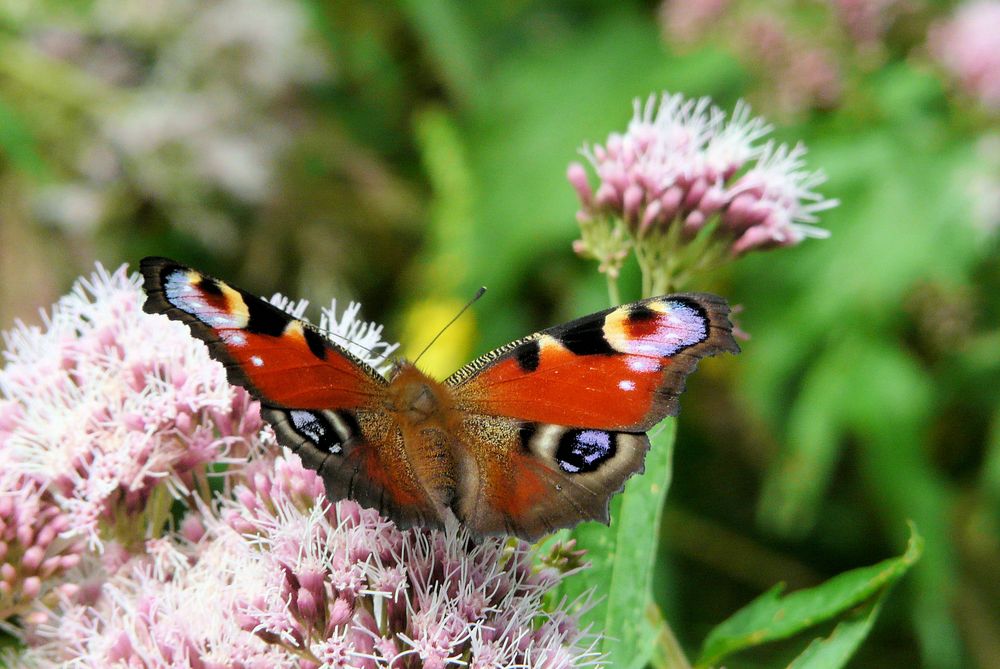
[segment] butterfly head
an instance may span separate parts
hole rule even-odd
[[[447,405],[447,394],[441,383],[430,377],[420,370],[412,363],[406,360],[400,359],[395,362],[389,376],[389,384],[384,404],[388,410],[398,415],[404,420],[414,424],[424,423],[439,415],[443,407]]]

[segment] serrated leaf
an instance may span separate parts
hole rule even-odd
[[[911,533],[906,550],[902,556],[841,574],[816,587],[799,591],[781,597],[782,585],[777,586],[762,595],[715,628],[706,638],[697,666],[704,667],[713,665],[732,653],[771,641],[787,638],[811,626],[831,619],[871,599],[900,578],[919,558],[923,549],[923,540],[911,523]]]

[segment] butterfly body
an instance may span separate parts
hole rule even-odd
[[[349,498],[378,509],[401,526],[442,526],[450,513],[477,534],[513,534],[529,539],[589,519],[608,521],[608,502],[631,475],[641,471],[649,443],[645,433],[665,416],[676,413],[685,378],[702,356],[739,349],[732,338],[725,301],[705,293],[657,297],[603,311],[523,338],[480,357],[441,382],[406,361],[396,361],[386,378],[308,325],[263,300],[171,260],[148,257],[142,261],[148,310],[186,323],[226,368],[231,382],[244,387],[262,403],[262,415],[272,426],[279,441],[295,451],[324,478],[329,499]]]

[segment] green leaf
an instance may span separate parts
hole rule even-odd
[[[789,664],[788,669],[837,669],[846,665],[870,631],[888,593],[886,588],[881,595],[857,609],[842,620],[828,637],[815,639],[802,653]]]
[[[598,602],[583,618],[583,624],[591,623],[603,637],[600,650],[608,655],[608,665],[625,669],[642,667],[648,662],[655,648],[658,631],[644,614],[651,599],[650,589],[659,538],[659,528],[664,500],[670,484],[673,448],[676,431],[676,419],[666,419],[650,436],[651,446],[645,462],[645,473],[629,480],[624,492],[613,500],[610,527],[589,523],[577,527],[573,533],[579,547],[587,549],[592,567],[567,580],[563,592],[571,598],[581,595],[592,588]]]
[[[732,653],[771,641],[787,638],[807,628],[830,619],[868,601],[902,577],[919,558],[923,549],[923,540],[911,523],[909,541],[905,552],[901,557],[889,559],[872,566],[856,569],[839,575],[819,586],[780,597],[783,586],[779,585],[762,595],[715,628],[706,638],[697,666],[704,667],[713,665]]]

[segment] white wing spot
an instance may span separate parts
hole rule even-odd
[[[254,355],[255,356],[251,356],[250,360],[254,366],[260,367],[263,366],[264,362],[262,358],[258,356]]]
[[[636,385],[634,381],[630,380],[621,380],[618,384],[619,388],[624,391],[631,391],[635,389]]]
[[[225,330],[220,333],[221,339],[226,343],[232,346],[241,346],[246,345],[247,341],[245,336],[238,331],[232,330]]]
[[[626,355],[626,364],[631,370],[642,373],[655,372],[660,371],[660,363],[656,358],[641,356],[643,355]]]

